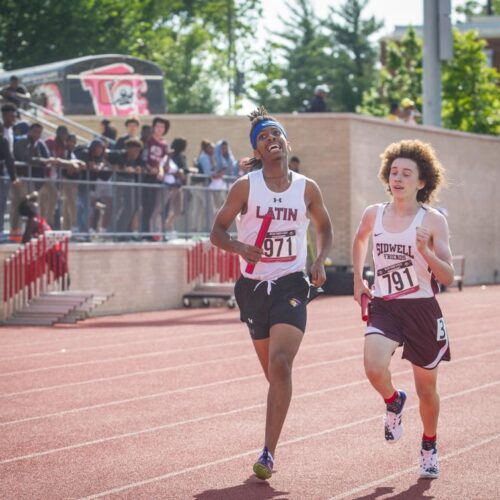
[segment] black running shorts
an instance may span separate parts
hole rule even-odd
[[[319,294],[318,289],[312,286],[304,273],[297,272],[272,280],[264,281],[254,280],[241,276],[235,285],[235,297],[240,309],[240,319],[247,324],[252,339],[257,340],[268,338],[271,326],[281,323],[293,325],[305,333],[307,318],[306,304]]]

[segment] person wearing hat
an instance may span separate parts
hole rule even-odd
[[[417,124],[416,118],[420,116],[420,113],[416,110],[414,101],[406,97],[406,98],[402,99],[401,104],[402,109],[400,119],[406,123],[413,124]]]
[[[142,183],[157,184],[161,184],[164,176],[163,166],[168,167],[168,160],[164,163],[164,158],[168,156],[169,150],[168,145],[163,138],[167,133],[170,127],[169,120],[159,117],[154,117],[152,124],[152,135],[147,141],[144,146],[143,155],[146,165],[144,174],[142,178]],[[142,187],[142,227],[141,231],[147,233],[151,232],[152,228],[151,222],[157,201],[158,187]]]
[[[328,94],[329,90],[328,86],[323,84],[324,85],[317,85],[315,88],[314,95],[309,102],[307,107],[306,112],[326,112],[327,108],[325,100],[327,94]]]

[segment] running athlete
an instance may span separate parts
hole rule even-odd
[[[436,279],[444,285],[450,285],[454,278],[447,221],[442,214],[428,205],[432,200],[444,181],[444,171],[430,145],[414,140],[404,140],[387,147],[382,156],[379,178],[386,186],[391,198],[391,202],[368,206],[363,215],[354,240],[353,249],[354,283],[354,299],[360,304],[362,294],[366,294],[372,299],[369,309],[369,318],[365,336],[364,361],[367,377],[386,403],[386,411],[384,419],[385,439],[389,444],[400,440],[403,431],[402,414],[407,397],[403,390],[396,390],[392,382],[389,367],[392,354],[398,346],[403,346],[402,357],[412,363],[416,391],[419,398],[423,432],[420,460],[420,477],[436,478],[439,474],[436,438],[439,410],[439,397],[436,387],[439,362],[450,359],[448,335],[443,317],[435,296],[438,289]],[[374,289],[370,290],[363,281],[362,274],[370,236],[372,240],[375,275]]]
[[[235,285],[235,297],[239,306],[241,321],[247,324],[257,355],[269,383],[264,448],[253,468],[258,479],[269,479],[272,474],[275,451],[291,399],[292,389],[292,365],[303,337],[306,325],[306,304],[319,293],[317,289],[326,281],[324,262],[332,245],[333,235],[331,223],[317,183],[288,169],[288,154],[290,147],[284,127],[261,107],[250,115],[251,123],[250,140],[254,153],[253,163],[257,169],[238,179],[232,186],[225,203],[216,215],[211,234],[211,243],[225,250],[239,254],[242,275]],[[310,269],[312,284],[304,272],[307,254],[307,231],[310,219],[316,229],[318,254]],[[254,245],[263,218],[268,211],[273,216],[262,249]],[[227,231],[235,219],[237,226],[237,239],[232,239]],[[251,275],[246,270],[247,263],[256,265]]]

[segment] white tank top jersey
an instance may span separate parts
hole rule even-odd
[[[257,263],[252,274],[245,273],[247,262],[240,257],[240,266],[242,275],[255,280],[272,280],[305,269],[307,256],[307,231],[309,223],[305,201],[306,176],[291,171],[291,184],[285,192],[273,192],[267,187],[263,175],[263,169],[247,173],[249,184],[249,193],[246,213],[237,215],[236,221],[238,240],[246,244],[254,245],[265,214],[270,212],[273,218],[263,244],[264,253],[260,262]]]
[[[373,252],[373,258],[375,269],[375,287],[373,295],[387,300],[398,299],[428,298],[434,296],[437,289],[437,284],[427,262],[417,249],[416,242],[416,227],[421,226],[428,209],[422,206],[418,211],[409,227],[404,231],[396,233],[386,231],[383,226],[383,213],[388,203],[378,204],[375,223],[372,234]]]

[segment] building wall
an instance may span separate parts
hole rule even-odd
[[[453,254],[463,254],[466,259],[465,284],[493,283],[495,270],[500,271],[500,200],[495,191],[500,182],[500,139],[428,127],[397,124],[380,119],[347,114],[316,114],[278,115],[279,119],[287,129],[293,153],[301,158],[301,171],[317,181],[322,190],[327,208],[333,220],[335,235],[334,247],[330,256],[335,264],[349,265],[352,239],[364,208],[368,205],[389,199],[377,177],[381,154],[387,145],[398,140],[416,138],[432,144],[447,171],[448,187],[442,191],[438,205],[448,209]],[[100,312],[112,313],[180,307],[182,295],[189,287],[185,281],[185,260],[183,248],[165,244],[147,243],[128,245],[71,245],[70,262],[73,289],[113,291],[116,295]],[[237,157],[251,155],[248,139],[249,125],[245,117],[228,117],[197,115],[170,115],[171,127],[167,137],[169,142],[176,136],[185,136],[189,142],[188,159],[197,155],[201,138],[227,139]],[[99,117],[85,117],[80,120],[97,129]],[[0,250],[1,261],[13,247],[5,244]],[[113,119],[114,124],[124,128],[118,119]]]

